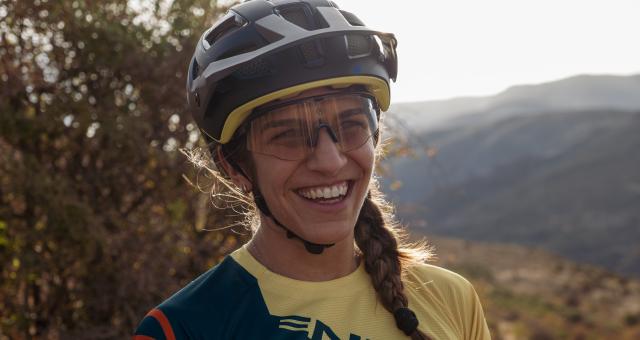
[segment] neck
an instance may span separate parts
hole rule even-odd
[[[261,226],[248,244],[248,250],[257,260],[271,271],[280,275],[294,279],[305,281],[326,281],[345,276],[356,270],[358,263],[355,251],[353,233],[338,242],[333,246],[324,250],[322,254],[311,254],[304,247],[303,243],[297,239],[288,239],[284,230],[273,223],[271,219],[262,219]]]

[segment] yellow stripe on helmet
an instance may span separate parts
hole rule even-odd
[[[298,85],[270,93],[250,101],[233,110],[227,118],[222,131],[219,143],[226,144],[232,137],[235,132],[251,113],[255,108],[275,100],[294,95],[304,91],[316,88],[328,86],[335,88],[347,87],[351,85],[365,85],[367,89],[376,99],[381,110],[385,111],[389,108],[390,102],[390,90],[386,82],[379,78],[371,76],[345,76],[315,81]]]

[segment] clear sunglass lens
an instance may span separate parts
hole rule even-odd
[[[363,97],[360,97],[360,106],[353,107],[349,110],[343,111],[338,120],[334,130],[336,130],[339,136],[338,138],[343,151],[349,151],[358,148],[368,141],[377,129],[377,118],[375,109],[372,104],[371,99]]]
[[[348,151],[358,148],[367,142],[377,129],[377,113],[373,99],[361,94],[342,94],[307,98],[276,107],[261,114],[251,121],[249,131],[247,135],[247,146],[250,151],[269,155],[286,160],[300,160],[305,158],[313,151],[319,134],[326,128],[330,136],[342,151]]]

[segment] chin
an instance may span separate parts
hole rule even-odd
[[[337,243],[353,237],[356,221],[342,222],[328,222],[313,224],[306,224],[310,228],[307,230],[300,230],[310,242],[325,244],[330,243]]]

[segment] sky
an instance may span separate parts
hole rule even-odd
[[[474,0],[394,0],[390,6],[389,1],[373,0],[335,0],[340,8],[355,13],[369,27],[396,34],[398,39],[399,73],[397,83],[392,85],[392,101],[397,102],[442,99],[461,96],[478,96],[495,94],[513,85],[541,83],[579,74],[640,74],[640,0]]]

